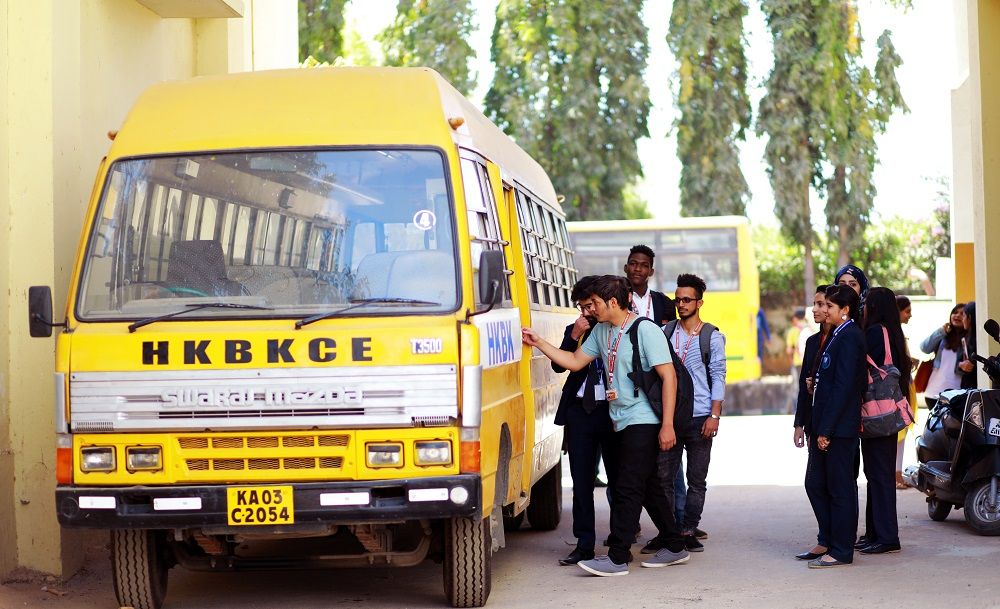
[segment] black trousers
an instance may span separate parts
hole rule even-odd
[[[867,479],[867,495],[865,535],[867,539],[878,543],[899,544],[897,514],[896,509],[895,466],[897,435],[878,438],[866,438],[861,440],[861,449],[865,475]]]
[[[685,428],[677,430],[677,446],[670,451],[662,452],[658,455],[658,474],[664,487],[668,489],[668,497],[671,509],[669,514],[661,514],[654,505],[645,505],[650,517],[659,531],[658,540],[663,541],[673,533],[682,531],[693,532],[699,525],[704,506],[707,489],[706,483],[713,440],[702,436],[701,430],[708,417],[703,416],[692,419]],[[681,518],[677,519],[677,480],[681,473],[682,455],[686,453],[687,458],[686,477],[687,482],[685,504]],[[683,450],[676,450],[678,446]]]
[[[608,477],[609,497],[613,497],[618,471],[618,444],[606,402],[597,405],[595,410],[589,414],[585,411],[577,398],[576,402],[567,406],[565,432],[573,486],[573,533],[577,540],[577,547],[584,550],[593,551],[596,543],[594,498],[595,474],[602,453]]]
[[[659,513],[668,514],[673,522],[671,503],[666,493],[673,493],[672,485],[665,489],[657,470],[657,458],[660,452],[658,437],[660,424],[629,425],[617,434],[619,450],[619,462],[618,473],[612,506],[611,527],[608,555],[613,562],[620,564],[627,562],[631,559],[630,547],[639,527],[639,520],[644,501],[653,506]],[[674,525],[674,531],[665,542],[670,551],[678,552],[684,549],[683,539]],[[679,451],[680,447],[676,446],[670,450]]]
[[[854,465],[857,453],[858,440],[854,438],[831,438],[829,448],[824,452],[815,447],[816,438],[810,437],[810,454],[806,478],[806,491],[813,509],[819,529],[818,539],[826,539],[829,555],[842,562],[853,562],[854,545],[858,521],[858,500]]]

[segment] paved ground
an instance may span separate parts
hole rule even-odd
[[[904,548],[901,554],[858,558],[852,567],[816,572],[791,557],[812,545],[816,527],[801,484],[806,454],[792,446],[790,416],[725,418],[715,450],[703,528],[710,533],[705,553],[694,555],[688,564],[664,569],[634,568],[628,577],[608,579],[589,576],[576,567],[558,567],[555,561],[571,549],[568,490],[563,524],[558,531],[543,534],[525,530],[508,536],[508,547],[493,557],[494,584],[489,606],[506,608],[591,607],[813,608],[868,607],[1000,607],[1000,578],[995,577],[1000,559],[1000,538],[976,537],[964,524],[961,512],[954,512],[944,524],[929,521],[923,496],[912,490],[898,492],[900,533]],[[167,609],[382,607],[442,607],[441,567],[428,562],[416,568],[240,574],[197,574],[172,570]],[[0,586],[0,609],[35,607],[59,609],[115,608],[106,553],[98,542],[92,547],[95,558],[85,572],[68,582],[46,584],[55,592],[42,590],[44,582],[21,582]],[[598,491],[599,522],[607,522],[607,507]],[[653,527],[644,519],[643,530],[650,533]]]

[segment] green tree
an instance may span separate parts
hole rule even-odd
[[[349,0],[299,0],[298,7],[299,42],[299,58],[303,63],[310,56],[321,62],[332,64],[343,52],[344,8]]]
[[[651,102],[642,76],[648,54],[647,32],[641,18],[642,0],[607,3],[596,0],[499,0],[490,53],[497,70],[486,98],[486,114],[541,163],[553,180],[556,191],[565,196],[564,207],[570,219],[616,219],[624,217],[624,189],[642,172],[635,141],[648,135],[647,118]]]
[[[397,15],[393,23],[377,37],[383,45],[386,66],[427,66],[436,70],[463,94],[468,95],[474,89],[476,82],[475,75],[469,70],[469,61],[474,55],[474,51],[467,41],[475,30],[474,21],[475,12],[469,0],[398,0]]]
[[[812,135],[819,119],[809,92],[818,85],[815,45],[815,35],[811,29],[816,17],[813,0],[763,0],[762,5],[773,40],[774,65],[766,84],[766,93],[759,104],[757,134],[768,136],[765,152],[767,170],[775,201],[774,210],[784,236],[802,245],[804,289],[796,292],[807,295],[815,284],[814,249],[816,238],[811,219],[810,186],[821,178],[820,156]]]
[[[682,215],[745,215],[749,189],[740,167],[738,142],[743,140],[751,119],[750,101],[746,90],[747,74],[743,21],[748,9],[745,0],[674,0],[667,41],[679,64],[679,85],[676,95],[680,115],[676,123],[678,156],[682,164],[680,183],[680,206]]]

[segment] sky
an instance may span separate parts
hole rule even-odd
[[[904,215],[910,218],[927,218],[938,204],[936,180],[952,178],[950,92],[960,84],[956,66],[952,3],[942,0],[914,0],[911,10],[896,9],[879,0],[858,0],[865,59],[872,68],[877,57],[876,41],[883,30],[889,29],[903,64],[896,72],[909,113],[896,113],[890,120],[886,133],[877,137],[880,161],[873,178],[878,192],[873,220]],[[670,218],[679,214],[679,179],[681,169],[671,128],[678,114],[674,102],[676,63],[665,41],[672,2],[668,0],[646,0],[642,16],[649,32],[650,54],[645,75],[653,107],[649,117],[649,137],[639,140],[639,152],[645,177],[637,190],[655,217]],[[766,141],[756,137],[752,125],[741,148],[741,165],[752,195],[746,213],[754,223],[778,224],[773,215],[773,200],[763,156]],[[772,65],[770,36],[758,2],[751,0],[749,16],[743,21],[748,41],[749,84],[754,116]],[[472,67],[478,75],[478,86],[470,98],[480,105],[492,81],[493,69],[490,59],[490,39],[495,19],[496,0],[472,0],[477,9],[478,28],[470,43],[477,55]],[[347,23],[379,53],[375,37],[395,16],[396,0],[357,0],[348,4]],[[823,227],[822,201],[813,203],[815,227]]]

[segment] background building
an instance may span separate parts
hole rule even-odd
[[[65,307],[66,290],[95,173],[109,146],[108,132],[117,130],[137,96],[152,83],[203,75],[291,67],[298,64],[297,3],[289,0],[0,0],[0,578],[19,566],[62,575],[74,572],[83,560],[79,532],[61,530],[56,520],[54,503],[53,382],[54,340],[29,339],[27,327],[27,290],[30,285],[52,285],[57,319]]]

